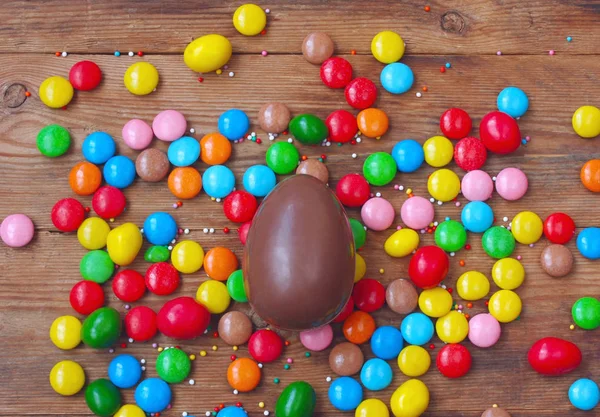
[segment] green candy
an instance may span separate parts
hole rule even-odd
[[[93,281],[101,284],[107,281],[112,275],[114,271],[114,264],[107,252],[102,250],[94,250],[89,252],[81,259],[80,266],[80,272],[84,279],[89,281]]]
[[[455,252],[461,249],[465,246],[467,239],[467,233],[463,225],[457,221],[453,220],[448,220],[440,223],[435,230],[435,242],[437,246],[448,252]]]
[[[89,315],[83,322],[81,330],[81,338],[86,345],[96,349],[107,348],[114,344],[120,336],[121,330],[121,319],[119,314],[114,308],[108,307],[104,307],[96,310]]]
[[[385,152],[377,152],[370,155],[365,161],[363,167],[363,172],[364,176],[370,184],[377,186],[382,186],[391,182],[394,178],[397,171],[397,166],[392,156]]]
[[[177,348],[170,348],[160,353],[156,361],[156,369],[159,377],[168,383],[173,384],[180,383],[189,375],[191,368],[191,361],[186,353]]]
[[[366,238],[366,231],[363,226],[360,222],[354,219],[349,219],[350,224],[352,231],[356,248],[357,249],[361,248],[365,244]]]
[[[38,149],[43,155],[52,158],[60,156],[67,152],[70,146],[71,140],[68,130],[61,126],[55,124],[51,124],[41,129],[37,136],[37,140],[36,141]]]
[[[144,259],[148,262],[152,262],[154,263],[167,261],[170,257],[170,252],[166,246],[155,245],[149,247],[146,251],[144,255]]]
[[[575,302],[572,308],[572,316],[575,323],[581,328],[588,330],[594,330],[600,326],[600,301],[592,297],[583,297]]]
[[[297,167],[300,157],[298,151],[295,146],[287,142],[278,142],[271,145],[266,152],[266,163],[276,174],[283,175],[293,172]]]
[[[278,417],[311,417],[313,414],[316,402],[316,394],[312,386],[306,382],[302,381],[297,381],[288,385],[283,391],[277,400],[275,408],[275,415]]]
[[[97,379],[88,385],[85,392],[85,400],[90,410],[95,414],[102,417],[108,417],[112,416],[117,412],[121,405],[121,395],[119,390],[113,383],[106,379]]]
[[[507,257],[511,255],[515,248],[515,240],[512,234],[508,229],[498,226],[493,226],[484,233],[482,237],[482,245],[484,250],[490,257],[498,259]]]
[[[329,133],[326,124],[321,119],[314,115],[310,114],[302,114],[293,118],[290,123],[289,126],[290,133],[299,141],[304,144],[314,145],[320,143],[327,138]]]
[[[227,289],[231,298],[238,302],[248,302],[248,300],[245,289],[244,284],[243,271],[240,269],[235,271],[228,277],[227,282]]]

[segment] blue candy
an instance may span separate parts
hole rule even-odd
[[[127,157],[123,156],[114,156],[108,160],[104,166],[103,173],[105,181],[110,185],[122,189],[127,187],[133,183],[136,174],[135,165],[133,161]]]
[[[229,406],[224,408],[219,411],[216,417],[248,417],[247,413],[241,408],[236,406]]]
[[[385,66],[380,75],[380,80],[384,89],[393,94],[401,94],[407,92],[412,87],[414,80],[414,76],[410,67],[402,63],[396,62],[397,63],[392,63]]]
[[[600,259],[600,228],[594,227],[590,227],[582,230],[579,234],[577,238],[577,247],[580,252],[582,256],[593,260]]]
[[[378,328],[373,334],[371,338],[371,348],[374,354],[379,358],[386,360],[397,358],[403,347],[403,340],[401,332],[397,328],[390,326],[383,326]]]
[[[264,197],[276,186],[276,177],[274,171],[266,165],[253,165],[246,170],[243,177],[243,184],[245,189],[251,194],[257,197]]]
[[[141,382],[136,389],[134,395],[136,403],[141,409],[147,413],[153,413],[162,412],[170,404],[172,395],[171,390],[168,384],[159,378],[150,378]]]
[[[492,208],[484,202],[478,201],[474,201],[466,204],[461,213],[461,220],[466,230],[475,233],[482,233],[492,226],[494,217]]]
[[[249,128],[249,118],[242,110],[236,109],[230,109],[225,112],[219,117],[218,124],[218,129],[220,133],[230,140],[237,140],[244,137]]]
[[[177,226],[173,217],[169,214],[165,212],[156,212],[149,215],[144,222],[144,234],[147,240],[154,245],[167,245],[177,236]]]
[[[424,161],[424,152],[422,146],[414,140],[410,139],[399,141],[393,148],[391,154],[396,163],[397,167],[400,172],[410,173],[415,171],[421,166]]]
[[[183,167],[191,165],[198,160],[200,153],[200,145],[198,141],[191,137],[185,136],[170,143],[168,150],[168,158],[171,164],[179,167]]]
[[[232,192],[235,185],[235,178],[233,172],[228,167],[221,165],[215,165],[208,168],[204,173],[202,177],[203,188],[208,195],[214,198],[223,198]]]
[[[529,102],[527,95],[520,89],[516,87],[507,87],[498,94],[497,101],[497,106],[499,110],[508,114],[514,118],[519,117],[525,114],[528,108]]]
[[[363,397],[362,387],[357,381],[350,377],[345,376],[339,378],[332,382],[328,391],[329,400],[334,407],[342,411],[348,411],[356,409],[362,401]]]
[[[414,345],[423,345],[432,339],[434,332],[434,327],[431,319],[424,314],[419,312],[415,313],[412,313],[405,317],[401,324],[401,332],[404,339],[407,343]]]
[[[142,372],[140,363],[134,356],[127,354],[122,354],[114,358],[110,363],[108,369],[108,375],[111,382],[119,388],[130,388],[137,384],[141,376]]]
[[[111,136],[104,132],[94,132],[87,136],[82,145],[82,151],[85,158],[88,161],[95,164],[102,164],[106,162],[114,156],[116,149],[115,142]]]
[[[393,375],[392,370],[389,364],[383,360],[378,358],[367,360],[363,366],[360,375],[361,383],[368,389],[374,391],[383,390],[391,384]]]
[[[589,379],[579,379],[570,386],[568,394],[571,404],[578,409],[587,411],[596,407],[600,400],[600,391],[598,385],[593,381]]]

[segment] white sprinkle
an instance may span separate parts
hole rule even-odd
[[[376,195],[376,197],[381,197],[381,193],[379,192],[377,192]]]
[[[112,348],[110,348],[109,351],[109,353],[114,353],[114,349]]]
[[[218,203],[221,202],[221,198],[216,198],[216,200],[214,200]]]
[[[327,141],[326,144],[327,147],[330,147],[331,146],[331,142],[329,141]]]
[[[400,191],[404,190],[404,186],[402,185],[400,185],[399,188]]]
[[[204,228],[203,231],[203,233],[207,234],[209,231],[209,229],[208,228]]]
[[[263,364],[262,363],[258,363],[258,366],[261,370],[263,368]]]
[[[292,138],[288,138],[288,143],[292,143],[293,141],[293,139]]]
[[[438,226],[439,223],[436,221],[434,222],[434,226]]]
[[[358,143],[361,143],[362,139],[360,137],[356,139],[357,144]]]
[[[435,202],[435,199],[434,198],[430,198],[430,202],[433,203]]]
[[[134,339],[132,338],[130,338],[128,339],[129,343],[134,343]]]
[[[492,179],[494,181],[496,181],[497,178],[495,177],[497,176],[493,176]]]
[[[505,222],[508,221],[508,217],[504,216],[506,217],[503,217],[503,221]]]
[[[452,257],[456,256],[455,255],[455,252],[451,252],[450,255]]]
[[[190,379],[189,382],[190,385],[194,385],[195,384],[195,380],[194,379]]]
[[[251,135],[247,135],[246,139],[249,140],[253,139],[252,138],[252,136]]]
[[[265,8],[265,13],[268,14],[270,13],[270,9],[268,7],[266,10]]]
[[[192,135],[193,134],[195,133],[195,129],[194,128],[190,128],[189,131]]]
[[[270,414],[271,413],[267,410],[265,410],[263,414],[266,416],[269,416]]]
[[[240,392],[236,389],[234,389],[233,392],[234,395],[238,395],[239,393]]]
[[[170,251],[173,249],[173,246],[169,245],[168,248],[169,252]]]
[[[183,413],[182,411],[182,417],[187,417],[188,415],[188,413],[184,411]]]
[[[61,55],[63,56],[61,57],[65,57],[69,54],[65,51],[63,51]]]
[[[210,417],[211,416],[211,412],[210,411],[206,411],[205,415],[206,417]]]
[[[363,228],[365,231],[368,230],[366,226],[363,226]]]
[[[437,200],[439,201],[436,203],[440,206],[443,204],[442,201]]]
[[[326,377],[326,382],[331,382],[332,378],[329,376]]]
[[[176,243],[176,239],[172,239],[171,244],[175,244]]]
[[[187,227],[184,231],[184,234],[189,234],[190,232],[190,231]]]
[[[144,229],[142,228],[140,228],[140,233],[144,234],[142,233],[144,233]]]
[[[233,72],[229,72],[229,77],[234,77],[235,73]]]
[[[133,57],[134,56],[134,52],[133,51],[129,51],[128,54],[129,57]]]
[[[356,159],[357,158],[357,154],[355,153],[354,153],[350,156],[352,156],[352,158]]]
[[[144,371],[146,370],[146,367],[145,366],[141,366],[141,370]]]
[[[425,232],[424,228],[423,230],[422,228],[420,231],[421,234],[424,234]]]
[[[446,289],[447,288],[445,284],[443,284],[440,286],[444,289]]]
[[[417,92],[416,95],[417,99],[418,98],[422,97],[422,93],[421,92]]]
[[[140,362],[141,364],[145,364],[146,362],[146,360],[145,359],[141,359]]]
[[[208,332],[207,328],[204,332],[204,334],[207,334]]]
[[[209,234],[210,232],[211,234],[215,232],[215,229],[214,228],[210,228],[209,230]]]

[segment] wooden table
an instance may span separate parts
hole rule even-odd
[[[71,166],[82,160],[81,143],[88,133],[102,129],[115,137],[120,153],[135,158],[136,154],[122,143],[121,128],[130,117],[150,121],[161,110],[173,108],[184,113],[197,138],[217,129],[217,117],[232,106],[247,111],[259,136],[255,113],[265,101],[284,101],[295,114],[310,112],[324,118],[334,109],[349,108],[341,91],[327,89],[319,80],[319,68],[308,64],[301,55],[301,41],[309,31],[326,31],[336,42],[336,53],[351,61],[356,74],[378,81],[382,65],[370,56],[370,40],[378,31],[388,29],[399,32],[407,44],[406,62],[415,72],[415,85],[409,93],[395,97],[380,88],[377,106],[389,113],[392,129],[379,141],[367,139],[355,146],[300,147],[301,153],[313,158],[325,152],[333,187],[344,173],[360,172],[364,158],[374,151],[389,151],[399,139],[414,138],[421,142],[439,133],[438,118],[447,107],[458,106],[468,110],[476,126],[483,115],[494,109],[497,93],[508,85],[517,85],[530,95],[530,110],[518,123],[531,142],[510,156],[491,155],[484,169],[494,175],[507,165],[525,169],[531,185],[527,196],[518,202],[507,202],[496,196],[491,200],[498,224],[522,210],[533,210],[543,218],[556,210],[571,214],[580,228],[598,225],[598,197],[583,189],[578,174],[583,162],[598,155],[599,139],[583,140],[571,130],[572,111],[584,104],[600,105],[600,4],[596,1],[430,1],[271,1],[260,5],[271,9],[266,36],[243,37],[234,30],[230,20],[238,3],[205,1],[35,1],[6,1],[0,9],[0,218],[19,211],[30,216],[36,224],[36,239],[26,248],[12,249],[0,244],[0,416],[20,417],[28,415],[75,416],[89,415],[82,393],[63,399],[53,392],[47,380],[50,369],[58,360],[75,359],[85,368],[88,381],[105,376],[112,355],[81,346],[73,351],[60,351],[48,340],[48,327],[57,316],[74,313],[68,302],[69,289],[80,279],[78,264],[85,252],[74,235],[57,232],[50,220],[50,209],[59,198],[74,197],[66,179]],[[594,415],[573,410],[566,393],[575,378],[590,377],[600,381],[599,331],[569,330],[571,304],[581,296],[599,295],[598,264],[583,259],[569,242],[577,260],[574,271],[566,278],[553,279],[542,273],[538,259],[546,240],[531,248],[520,245],[514,255],[522,255],[527,274],[525,284],[517,290],[525,305],[520,320],[503,326],[502,339],[491,349],[483,350],[466,343],[475,358],[470,374],[459,380],[447,380],[434,367],[422,378],[432,393],[427,417],[476,417],[495,402],[516,416],[575,416]],[[319,395],[316,416],[352,415],[333,410],[327,398],[328,352],[315,353],[308,359],[294,334],[284,356],[296,359],[291,370],[285,371],[282,362],[265,366],[261,387],[250,394],[234,396],[224,377],[233,351],[221,341],[207,336],[180,346],[198,356],[193,367],[194,386],[183,383],[175,387],[173,407],[165,416],[179,416],[183,410],[198,416],[218,404],[242,401],[251,416],[263,415],[257,404],[263,400],[272,412],[277,395],[290,382],[301,378],[312,383]],[[207,248],[222,245],[243,253],[234,226],[225,219],[220,206],[203,194],[173,211],[174,200],[165,183],[151,184],[139,180],[125,191],[129,210],[114,223],[129,221],[140,224],[149,213],[161,210],[172,212],[181,226],[191,230],[189,237]],[[91,59],[101,66],[105,80],[95,92],[79,92],[66,111],[48,109],[39,100],[37,90],[42,80],[51,75],[67,76],[71,65],[83,59]],[[525,355],[534,341],[545,336],[563,337],[579,344],[585,359],[577,371],[559,378],[545,378],[531,371]],[[193,38],[210,33],[220,33],[230,38],[235,52],[228,66],[235,76],[206,74],[202,83],[182,62],[182,50]],[[407,275],[408,259],[390,259],[381,248],[389,232],[369,232],[363,255],[367,263],[367,275],[385,283]],[[158,91],[144,98],[127,93],[122,80],[127,66],[141,60],[153,63],[161,73]],[[34,142],[38,130],[53,122],[68,127],[75,142],[67,155],[52,160],[40,155]],[[463,271],[478,269],[489,276],[493,260],[482,253],[479,235],[469,235],[472,250],[459,252],[451,261],[450,288]],[[407,195],[392,188],[399,183],[426,197],[426,177],[433,169],[425,166],[413,175],[398,174],[392,184],[377,189],[399,210]],[[230,163],[239,185],[245,168],[263,161],[269,140],[259,144],[248,142],[235,146]],[[132,353],[148,361],[146,374],[153,377],[156,352],[149,344],[135,344],[116,351]],[[193,295],[206,274],[186,275],[176,295]],[[394,389],[407,379],[396,369],[393,384],[383,392],[365,394],[388,401]],[[448,203],[436,209],[436,219],[459,218],[460,208]],[[402,318],[385,308],[375,314],[377,323],[398,325]],[[148,294],[140,303],[158,309],[165,300]],[[105,285],[108,302],[124,315],[124,306]],[[483,300],[467,311],[471,315],[486,309]],[[148,265],[141,259],[131,266],[142,273]],[[144,51],[144,58],[126,56],[129,51]],[[123,392],[125,402],[132,402],[132,389]],[[425,85],[429,88],[420,99],[414,96]],[[67,58],[55,57],[55,51],[68,51]],[[452,68],[440,74],[444,62],[451,62]],[[433,360],[443,343],[436,339]],[[210,352],[204,359],[197,354],[202,348]],[[203,234],[203,227],[216,229],[214,234]],[[359,218],[358,210],[349,210],[351,217]],[[174,342],[158,337],[162,346]],[[281,378],[281,385],[273,385],[273,377]],[[89,207],[91,198],[78,198]],[[242,346],[236,355],[249,355]],[[165,142],[151,145],[166,150]],[[431,234],[422,239],[431,244]]]

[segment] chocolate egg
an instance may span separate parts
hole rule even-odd
[[[304,40],[302,46],[302,52],[305,59],[309,62],[313,64],[319,65],[332,56],[334,51],[334,44],[331,38],[326,33],[315,32],[307,35]]]
[[[165,178],[168,173],[170,168],[170,164],[167,156],[164,152],[154,148],[150,148],[142,151],[135,160],[136,171],[139,177],[145,181],[152,182],[158,182]]]
[[[486,410],[482,413],[481,417],[511,417],[510,413],[509,413],[505,410],[499,407],[493,407]]]
[[[418,294],[413,284],[409,281],[405,279],[397,279],[388,285],[386,292],[386,301],[391,310],[400,314],[407,314],[411,312],[416,308],[418,301]]]
[[[344,210],[332,191],[321,181],[309,175],[295,175],[279,183],[264,200],[252,221],[244,250],[243,269],[246,291],[250,304],[259,316],[273,326],[290,330],[304,330],[324,325],[334,319],[340,312],[351,295],[355,266],[355,250],[352,232]]]
[[[244,344],[248,341],[252,333],[252,323],[246,314],[238,311],[229,311],[220,318],[218,325],[218,334],[225,343],[235,346]]]
[[[546,247],[541,254],[540,260],[542,268],[546,273],[552,277],[562,277],[570,273],[572,269],[574,260],[571,250],[563,245],[557,244],[553,244]]]
[[[362,368],[364,361],[364,356],[360,348],[355,344],[347,342],[343,342],[335,346],[331,351],[329,357],[329,364],[332,371],[338,375],[343,376],[349,376],[358,373]]]
[[[266,103],[259,109],[258,118],[260,127],[267,133],[281,133],[287,129],[291,118],[290,112],[285,104],[275,102],[273,103]]]
[[[328,182],[329,176],[329,172],[325,164],[321,162],[316,159],[307,159],[299,164],[296,170],[296,174],[301,174],[310,175],[320,180],[325,184],[329,183]]]

